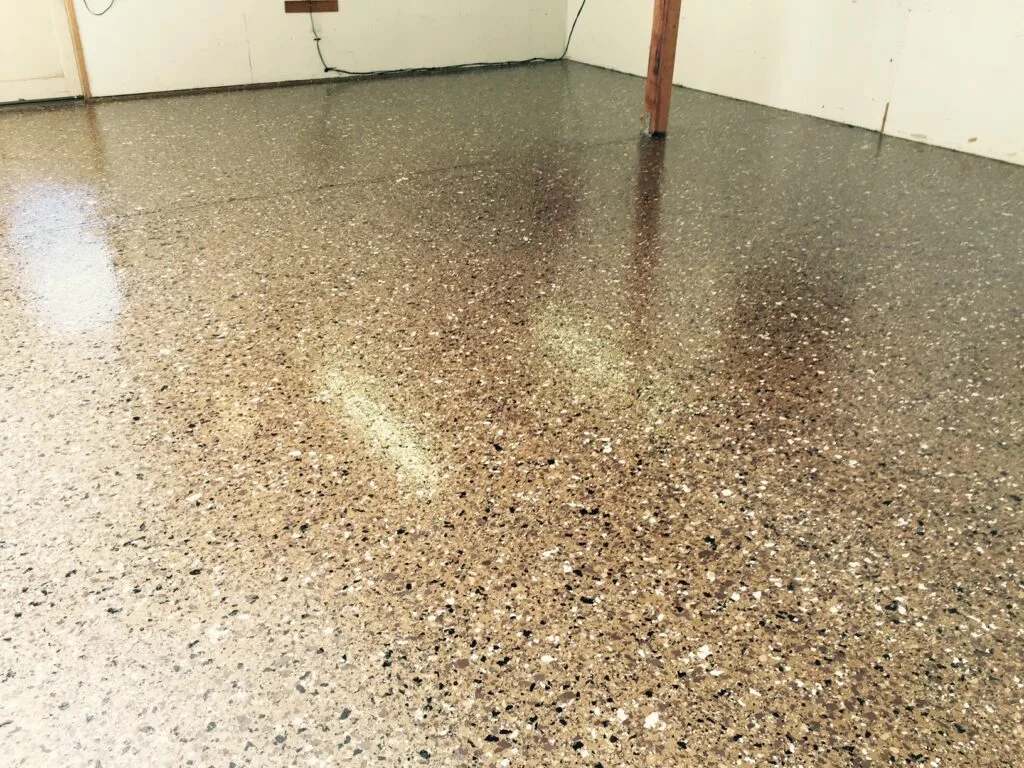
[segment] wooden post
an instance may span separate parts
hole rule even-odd
[[[66,9],[79,76],[84,100],[89,101],[92,95],[84,54],[77,17],[74,0],[65,0]]]
[[[667,131],[671,98],[672,84],[681,8],[681,0],[655,0],[654,15],[645,98],[644,115],[648,132],[654,136],[664,136]]]

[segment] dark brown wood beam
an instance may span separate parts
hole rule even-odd
[[[672,89],[672,83],[678,35],[682,0],[655,0],[654,15],[645,98],[644,117],[648,132],[653,136],[663,136],[667,133]]]
[[[285,0],[285,13],[332,12],[337,12],[339,8],[338,0]]]

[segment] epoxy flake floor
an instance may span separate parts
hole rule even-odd
[[[1024,487],[1024,170],[700,93],[676,91],[671,135],[663,144],[638,137],[643,81],[575,64],[0,112],[0,748],[5,766],[906,766],[1018,766],[1024,764]]]

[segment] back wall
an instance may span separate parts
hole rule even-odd
[[[91,87],[95,96],[117,95],[325,77],[314,47],[308,14],[285,14],[283,0],[117,0],[105,16],[92,16],[82,0],[74,0]],[[560,55],[565,39],[565,0],[341,0],[339,13],[316,13],[316,22],[327,63],[341,68],[362,70],[448,65],[474,61],[506,60]],[[93,9],[101,11],[109,0],[88,0]]]
[[[741,0],[684,0],[674,79],[675,84],[876,130],[880,129],[886,104],[890,104],[885,133],[1017,163],[1024,163],[1024,105],[1018,80],[1024,69],[1024,5],[1016,0]],[[579,23],[568,55],[574,60],[645,76],[654,0],[590,0]],[[570,23],[579,0],[566,0]]]

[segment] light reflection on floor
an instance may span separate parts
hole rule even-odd
[[[9,259],[17,274],[25,303],[38,313],[41,323],[51,329],[64,333],[87,332],[111,326],[118,317],[121,301],[114,265],[114,252],[107,241],[104,223],[95,217],[95,203],[87,187],[40,182],[22,190],[13,207],[8,235]]]

